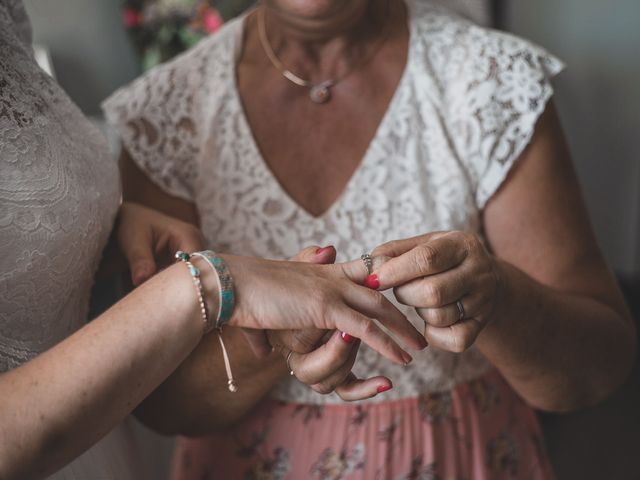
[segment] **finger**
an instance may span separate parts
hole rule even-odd
[[[398,302],[409,306],[423,308],[438,308],[453,303],[470,292],[472,280],[466,268],[455,268],[454,269],[438,274],[417,279],[411,281],[394,289],[394,293]]]
[[[330,337],[326,333],[333,333],[326,330],[321,330],[313,328],[306,329],[286,330],[272,330],[268,331],[268,335],[269,341],[273,348],[281,352],[285,355],[291,351],[304,354],[309,353],[317,348],[322,343],[326,343]]]
[[[455,302],[439,308],[415,308],[418,315],[430,326],[438,328],[443,328],[451,326],[465,318],[474,318],[479,311],[481,304],[481,300],[478,296],[474,295],[465,297],[460,300],[464,309],[465,317],[461,320],[460,315],[460,310]]]
[[[307,263],[318,264],[334,264],[337,253],[335,247],[331,246],[325,247],[312,246],[304,249],[289,260]]]
[[[380,376],[362,380],[351,374],[347,377],[346,381],[335,389],[335,393],[339,395],[342,400],[351,402],[371,398],[377,395],[393,388],[392,381],[385,377]]]
[[[357,342],[349,338],[345,339],[341,332],[336,331],[327,342],[308,354],[299,354],[295,352],[291,354],[289,361],[289,365],[298,380],[308,385],[312,385],[320,383],[347,362],[351,356],[354,349],[357,353]]]
[[[396,308],[382,293],[352,284],[347,288],[343,292],[346,303],[352,308],[365,315],[370,318],[376,319],[387,328],[410,346],[417,349],[422,349],[427,346],[423,337],[407,319],[405,315]]]
[[[340,272],[350,280],[359,285],[363,285],[369,275],[369,272],[363,260],[361,259],[357,259],[339,264],[335,267],[340,268]],[[372,256],[373,265],[372,272],[380,268],[384,263],[390,259],[390,257],[380,256]]]
[[[430,345],[443,350],[456,353],[462,353],[472,346],[481,330],[482,326],[480,322],[474,318],[470,318],[445,328],[437,328],[426,325],[425,330],[425,335]]]
[[[272,350],[272,347],[264,330],[242,328],[241,330],[244,337],[256,357],[262,358],[268,357]]]
[[[127,260],[131,274],[132,282],[134,286],[138,286],[155,274],[157,269],[154,257],[154,240],[152,230],[148,225],[139,224],[135,226],[129,226],[126,232],[121,233],[119,243],[121,249]]]
[[[310,386],[315,392],[325,395],[334,391],[339,385],[343,384],[350,374],[356,359],[358,351],[357,345],[353,347],[346,361],[339,367],[321,381],[315,384]]]
[[[413,357],[406,352],[386,333],[377,325],[375,321],[365,316],[354,310],[346,308],[340,308],[332,316],[333,321],[338,329],[343,332],[352,337],[360,339],[370,347],[391,361],[403,365],[411,363]]]
[[[428,242],[420,244],[411,250],[397,257],[393,258],[381,266],[375,273],[379,286],[382,290],[402,285],[417,278],[435,274],[454,268],[464,261],[468,253],[466,242],[460,241],[461,235],[448,234],[432,239]]]
[[[200,229],[188,223],[181,222],[178,226],[173,227],[164,233],[167,237],[167,243],[172,253],[180,250],[191,253],[201,251],[205,249],[205,239]]]
[[[425,234],[405,239],[403,239],[390,241],[375,248],[371,254],[373,256],[384,256],[393,258],[401,255],[423,243],[426,243],[445,234],[447,232],[432,232]]]

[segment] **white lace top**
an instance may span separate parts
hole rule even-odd
[[[435,230],[459,229],[480,232],[480,213],[532,136],[535,124],[552,92],[550,78],[561,70],[561,63],[544,50],[512,35],[485,29],[432,4],[410,0],[410,57],[403,77],[367,153],[339,199],[322,217],[313,217],[291,199],[263,161],[242,108],[235,82],[234,68],[244,20],[229,22],[221,31],[173,61],[155,69],[113,95],[102,105],[109,121],[118,128],[126,148],[149,177],[168,193],[196,203],[200,213],[202,229],[215,250],[273,258],[287,258],[307,245],[336,245],[340,260],[352,259],[388,240],[408,237]],[[387,400],[447,389],[485,373],[491,367],[475,348],[458,355],[429,348],[415,355],[413,364],[405,368],[391,364],[363,345],[353,371],[360,376],[383,374],[393,379],[394,389],[383,396]],[[273,394],[284,400],[312,403],[338,402],[337,397],[317,395],[290,377]],[[414,311],[401,307],[418,326],[423,324]]]

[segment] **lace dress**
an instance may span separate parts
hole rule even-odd
[[[111,229],[119,202],[119,186],[117,165],[108,150],[105,140],[50,77],[38,68],[32,55],[30,25],[20,0],[0,0],[0,253],[0,373],[15,368],[69,336],[86,322],[92,279]],[[127,427],[122,426],[52,478],[59,479],[129,479],[140,478],[132,467],[134,463]]]
[[[481,212],[531,138],[536,122],[552,93],[550,78],[561,70],[561,63],[542,49],[514,36],[482,28],[436,5],[415,0],[408,2],[410,30],[409,63],[375,136],[346,189],[330,209],[319,217],[311,216],[288,196],[262,159],[244,113],[235,82],[235,64],[243,31],[243,19],[238,19],[179,58],[152,71],[110,97],[102,106],[110,122],[115,125],[135,162],[166,192],[197,204],[204,233],[212,247],[220,251],[274,258],[287,258],[307,245],[336,245],[340,260],[352,259],[386,241],[438,230],[481,231]],[[286,378],[250,416],[225,434],[180,441],[174,464],[174,478],[320,479],[431,478],[470,479],[508,478],[539,479],[552,477],[535,416],[475,348],[459,355],[428,348],[415,355],[409,367],[394,366],[363,345],[353,370],[358,376],[385,375],[394,381],[394,390],[357,404],[343,404],[335,395],[319,396],[293,378]],[[399,306],[419,327],[423,323],[411,309]]]

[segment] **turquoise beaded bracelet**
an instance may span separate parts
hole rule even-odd
[[[205,334],[215,329],[216,330],[221,347],[228,380],[228,390],[233,393],[237,392],[238,388],[233,376],[231,368],[230,360],[222,335],[222,327],[230,321],[235,305],[235,296],[232,277],[224,261],[213,252],[208,250],[191,254],[181,251],[176,252],[175,257],[187,265],[198,290],[201,309],[203,317],[205,321]],[[219,286],[219,310],[215,324],[212,325],[211,317],[207,315],[206,306],[203,299],[204,293],[200,279],[200,273],[198,269],[190,263],[190,259],[195,256],[204,259],[212,268],[216,274]]]
[[[234,310],[235,304],[235,292],[232,277],[224,260],[214,252],[209,250],[193,253],[192,256],[197,256],[203,258],[213,269],[216,272],[219,284],[219,309],[215,324],[215,328],[219,329],[226,325],[230,320]]]

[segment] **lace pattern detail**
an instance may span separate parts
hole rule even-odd
[[[199,209],[203,232],[215,250],[271,258],[287,258],[309,244],[336,245],[340,260],[352,259],[386,241],[435,230],[454,229],[481,232],[480,213],[529,140],[539,116],[552,92],[549,78],[560,70],[562,64],[543,50],[516,37],[481,28],[441,7],[411,0],[409,62],[387,112],[368,150],[342,195],[326,213],[316,218],[304,211],[286,194],[262,159],[244,114],[234,80],[234,56],[242,30],[242,19],[226,25],[221,32],[205,40],[186,55],[150,73],[131,86],[121,90],[104,104],[106,113],[122,134],[124,144],[149,177],[170,193],[179,193],[182,184]],[[415,355],[413,364],[407,367],[394,366],[363,345],[353,371],[358,376],[387,375],[394,380],[394,389],[383,396],[385,401],[449,389],[483,374],[492,367],[475,348],[460,355],[428,349]],[[278,399],[314,404],[338,402],[337,397],[319,395],[290,377],[273,391]],[[194,154],[188,159],[174,154],[174,148],[162,149],[175,135],[176,116],[167,110],[175,110],[200,126],[198,134],[186,137]],[[135,139],[133,124],[151,124],[160,137],[151,145]],[[423,321],[410,309],[400,307],[420,329]],[[168,84],[167,78],[181,78],[181,84]]]
[[[117,165],[108,152],[106,142],[49,76],[35,65],[29,43],[29,23],[20,1],[0,0],[0,252],[0,372],[16,367],[62,340],[82,325],[86,320],[92,278],[112,225],[119,199]]]

